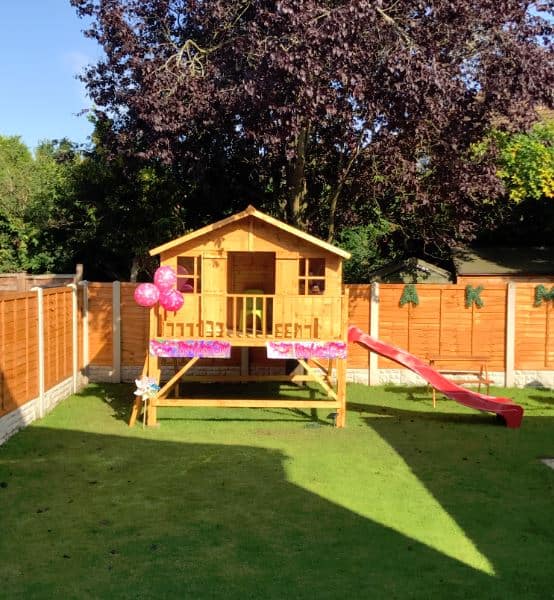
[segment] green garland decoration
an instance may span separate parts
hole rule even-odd
[[[419,305],[419,299],[416,288],[415,284],[408,284],[404,287],[400,302],[400,306],[403,306],[408,303],[411,303],[416,306]]]
[[[483,308],[484,303],[479,294],[484,290],[483,286],[479,286],[474,289],[471,285],[467,285],[465,289],[465,307],[470,308],[474,304],[479,308]]]
[[[543,300],[548,301],[554,301],[554,286],[548,291],[544,285],[539,285],[535,287],[535,297],[534,306],[541,306]]]

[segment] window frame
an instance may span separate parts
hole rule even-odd
[[[201,267],[202,263],[202,257],[199,255],[188,256],[190,255],[181,255],[177,257],[177,289],[179,289],[179,280],[184,280],[191,283],[193,290],[192,292],[188,292],[182,291],[182,293],[187,293],[200,294],[202,289],[202,271]],[[190,272],[185,275],[179,275],[179,267],[182,266],[189,271],[190,269],[189,265],[183,264],[184,261],[192,261],[192,273]]]
[[[326,284],[326,259],[323,257],[302,257],[299,259],[298,274],[298,285],[299,295],[303,296],[314,295],[321,295],[325,294]],[[318,291],[315,291],[316,286]]]

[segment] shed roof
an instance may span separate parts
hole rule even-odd
[[[496,247],[494,248],[484,248],[461,250],[456,250],[454,257],[454,262],[457,274],[463,276],[494,275],[539,275],[554,274],[554,247],[530,247],[526,248],[506,247]]]
[[[400,271],[407,270],[412,270],[415,272],[419,272],[424,276],[432,273],[447,281],[453,280],[450,272],[416,257],[410,257],[394,261],[385,265],[384,266],[369,273],[369,282],[380,281],[387,276]]]
[[[287,224],[258,210],[250,204],[245,210],[197,230],[191,232],[155,248],[149,252],[152,257],[187,242],[204,235],[215,231],[227,225],[249,217],[253,217],[278,228],[334,254],[346,259],[350,258],[350,253]]]

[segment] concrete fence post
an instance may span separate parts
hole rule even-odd
[[[82,279],[78,285],[82,287],[83,292],[82,305],[82,336],[83,369],[84,383],[88,385],[89,367],[89,321],[88,298],[88,281]]]
[[[77,287],[76,283],[66,284],[72,291],[72,391],[74,395],[77,391],[78,387],[78,306]]]
[[[113,317],[112,322],[112,350],[113,354],[112,365],[112,382],[117,383],[121,383],[121,283],[118,281],[114,281],[112,287],[112,313]]]
[[[44,305],[43,288],[39,287],[32,287],[30,291],[37,292],[37,310],[38,342],[38,376],[39,398],[39,418],[42,418],[45,414],[45,339],[44,316]]]
[[[379,337],[379,312],[380,294],[379,283],[375,282],[370,285],[370,329],[369,333],[372,337],[377,338]],[[378,370],[378,355],[374,352],[370,352],[369,359],[369,370],[368,385],[378,385],[379,381]]]
[[[504,383],[506,387],[513,387],[514,383],[515,355],[515,333],[516,311],[516,283],[510,282],[507,286],[506,317],[505,362],[505,381]]]

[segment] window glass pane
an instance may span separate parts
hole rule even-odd
[[[306,259],[302,258],[299,261],[299,275],[302,277],[306,275]]]
[[[317,279],[313,280],[313,279],[309,281],[309,294],[312,295],[319,295],[323,293],[325,288],[325,281],[322,279]]]
[[[183,293],[192,293],[199,290],[200,279],[197,274],[195,277],[195,260],[199,266],[199,263],[196,257],[185,257],[181,256],[177,258],[177,289]]]
[[[317,276],[324,277],[325,273],[325,259],[315,258],[310,258],[309,261],[309,276]]]

